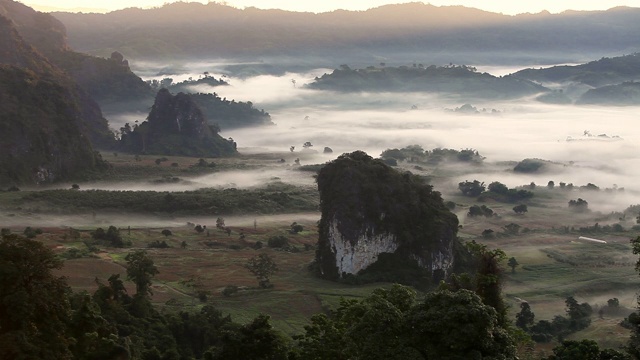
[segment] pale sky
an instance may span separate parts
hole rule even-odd
[[[493,12],[512,15],[525,12],[537,13],[544,10],[554,13],[558,13],[567,10],[605,10],[617,6],[640,7],[640,0],[489,0],[433,0],[424,2],[438,6],[455,5],[460,5],[477,8]],[[337,9],[356,10],[364,10],[386,4],[410,2],[405,0],[300,0],[293,1],[289,0],[227,0],[227,4],[238,8],[251,7],[251,6],[264,9],[273,8],[295,11],[325,12]],[[90,1],[84,0],[21,0],[27,5],[32,6],[41,11],[47,11],[63,9],[79,9],[86,12],[88,9],[115,10],[133,6],[144,8],[159,6],[172,1],[164,0],[94,0]],[[209,0],[192,0],[206,4]]]

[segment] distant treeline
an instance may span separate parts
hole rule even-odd
[[[117,191],[95,190],[80,191],[74,190],[53,190],[30,192],[20,192],[20,198],[16,200],[23,208],[30,205],[25,205],[33,202],[38,203],[38,208],[44,211],[48,208],[63,209],[67,212],[74,213],[95,210],[112,210],[151,213],[196,214],[266,214],[305,211],[317,211],[319,202],[317,190],[307,188],[297,188],[287,185],[277,185],[259,189],[246,190],[233,188],[221,190],[215,189],[203,189],[194,191],[176,192],[138,191]]]

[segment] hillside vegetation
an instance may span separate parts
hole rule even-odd
[[[452,65],[439,67],[432,65],[425,68],[422,64],[414,64],[413,67],[404,66],[398,67],[369,67],[365,69],[352,69],[345,65],[329,74],[325,74],[307,86],[313,89],[323,89],[343,91],[420,91],[451,94],[475,98],[497,99],[502,98],[515,98],[548,91],[546,88],[527,80],[523,80],[511,77],[496,77],[487,73],[478,73],[474,67]]]

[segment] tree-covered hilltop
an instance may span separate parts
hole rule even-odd
[[[420,91],[459,95],[467,97],[491,99],[516,98],[549,91],[548,89],[533,82],[508,76],[504,77],[496,77],[487,73],[479,73],[475,68],[463,65],[431,66],[425,67],[421,64],[415,64],[411,66],[389,67],[383,66],[377,67],[371,66],[364,69],[352,69],[346,65],[334,70],[331,74],[325,74],[307,86],[312,89],[346,91]]]
[[[215,125],[224,130],[245,127],[267,125],[273,125],[270,114],[263,109],[259,110],[253,106],[252,101],[242,102],[237,102],[234,100],[223,99],[215,93],[212,94],[197,93],[189,95],[195,104],[201,109],[209,124]]]
[[[337,279],[366,274],[371,280],[402,281],[425,286],[433,279],[441,278],[451,271],[454,261],[458,220],[445,206],[440,194],[418,177],[411,174],[397,172],[382,161],[374,159],[363,152],[357,151],[339,157],[326,165],[319,171],[317,180],[320,197],[322,216],[319,225],[319,239],[316,259],[321,276],[330,279]]]
[[[65,71],[98,102],[107,105],[122,102],[131,102],[135,100],[151,103],[153,98],[153,92],[149,85],[131,71],[127,62],[119,53],[114,52],[110,58],[104,58],[92,56],[72,51],[56,51],[47,55],[52,62]]]
[[[189,95],[181,93],[174,96],[166,89],[161,89],[156,96],[154,104],[146,121],[131,128],[128,124],[121,129],[120,147],[127,152],[166,155],[177,155],[207,157],[217,157],[236,154],[236,144],[231,140],[223,139],[218,133],[219,129],[208,125],[202,112]]]
[[[405,161],[409,163],[436,165],[443,163],[466,163],[478,165],[482,164],[485,158],[479,154],[478,150],[470,149],[465,149],[459,150],[443,148],[437,148],[425,151],[420,145],[411,145],[400,149],[395,148],[386,150],[381,153],[380,157],[388,163],[396,163],[401,161]]]
[[[635,105],[640,105],[640,82],[628,81],[620,84],[604,86],[589,90],[578,99],[577,104],[608,105],[626,106]]]
[[[179,83],[173,83],[173,78],[166,78],[159,81],[157,80],[146,81],[152,88],[157,90],[165,88],[174,93],[182,92],[190,95],[193,100],[200,108],[210,124],[218,127],[223,130],[264,125],[274,125],[268,112],[253,107],[253,103],[250,101],[245,102],[232,100],[226,98],[222,98],[216,93],[203,93],[198,91],[198,85],[205,85],[209,87],[224,86],[229,84],[225,81],[214,77],[205,72],[203,77],[196,79],[191,78]]]
[[[533,69],[533,68],[521,70],[513,74],[514,77],[544,83],[582,83],[594,87],[618,84],[629,81],[640,80],[640,53],[635,53],[630,55],[615,57],[604,57],[599,60],[589,62],[584,64],[572,66],[568,65],[558,66],[542,69]]]

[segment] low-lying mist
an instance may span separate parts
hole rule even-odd
[[[438,147],[456,149],[472,148],[478,150],[488,163],[500,163],[492,167],[463,169],[463,175],[451,179],[452,189],[458,181],[477,179],[485,182],[500,181],[511,187],[532,183],[545,186],[548,181],[571,183],[577,186],[593,183],[603,188],[624,187],[626,191],[615,196],[605,196],[600,204],[593,204],[593,208],[605,211],[622,209],[631,204],[640,203],[640,186],[636,185],[640,170],[637,166],[640,155],[640,127],[634,126],[640,109],[636,107],[603,107],[541,104],[533,99],[510,101],[481,101],[423,93],[356,93],[310,90],[304,86],[330,70],[319,69],[303,73],[286,73],[282,76],[264,75],[244,78],[226,77],[231,85],[214,87],[202,86],[193,90],[218,93],[222,97],[239,101],[252,101],[255,106],[269,112],[275,125],[256,128],[222,129],[221,136],[231,137],[237,142],[241,153],[262,152],[288,152],[293,146],[303,165],[328,161],[343,153],[362,150],[375,157],[386,149],[417,144],[428,150]],[[202,186],[254,186],[276,177],[286,181],[308,185],[314,180],[309,176],[298,176],[296,172],[277,170],[237,172],[190,179],[191,184],[166,185],[167,190],[182,190]],[[537,158],[558,163],[545,172],[530,174],[516,174],[510,171],[516,163],[501,163],[526,159]],[[190,72],[187,64],[180,73],[182,77],[197,77],[201,70],[212,67],[211,75],[219,77],[226,63],[220,63],[218,67],[202,62]],[[480,111],[470,114],[453,111],[467,102]],[[503,74],[515,71],[516,67],[503,68],[491,67],[492,73]],[[304,142],[309,142],[314,146],[303,149]],[[161,76],[175,76],[168,71]],[[601,134],[619,138],[597,137]],[[325,154],[325,147],[333,151]],[[594,135],[585,137],[585,131]]]

